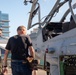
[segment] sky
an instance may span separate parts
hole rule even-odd
[[[2,11],[2,13],[6,13],[9,14],[9,19],[10,23],[9,21],[10,31],[10,36],[16,35],[16,33],[17,35],[16,30],[19,25],[23,25],[27,26],[28,16],[29,16],[28,11],[29,13],[29,7],[27,6],[25,6],[23,2],[25,1],[23,0],[0,0],[0,11]]]
[[[31,4],[29,2],[28,5],[25,6],[23,2],[25,1],[23,0],[0,0],[0,10],[2,13],[6,13],[9,14],[9,19],[10,23],[9,21],[10,30],[9,28],[10,32],[10,36],[16,35],[17,34],[16,30],[18,26],[23,25],[27,27],[28,23],[29,13],[31,8]],[[53,6],[56,0],[39,0],[41,12],[41,18],[45,16],[49,13]],[[65,8],[64,8],[58,13],[63,14],[64,10],[68,5],[66,5]],[[55,17],[55,20],[59,20],[57,19],[61,17],[61,15],[59,15],[59,17],[58,15],[56,19]],[[37,22],[37,16],[33,21],[34,22],[32,23]],[[29,31],[28,32],[29,34]]]
[[[19,25],[23,25],[27,27],[28,24],[29,12],[30,12],[31,4],[29,2],[27,6],[25,6],[23,2],[24,2],[24,0],[0,0],[0,11],[2,11],[2,13],[6,13],[9,14],[9,20],[10,22],[9,22],[10,29],[9,30],[10,30],[10,36],[16,35],[17,33],[16,33],[16,30]],[[44,5],[46,0],[39,1]],[[50,0],[48,0],[47,5]],[[46,7],[44,6],[44,7]],[[42,2],[43,2],[43,3]],[[43,11],[44,11],[44,10]],[[45,14],[45,13],[44,14]]]

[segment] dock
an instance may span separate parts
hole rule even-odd
[[[41,69],[38,69],[37,71],[37,75],[48,75],[45,73],[47,72]],[[7,68],[8,71],[5,73],[3,74],[6,75],[12,75],[11,68]],[[33,73],[32,71],[32,75],[35,75]]]

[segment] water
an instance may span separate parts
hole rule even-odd
[[[44,65],[44,61],[42,60],[40,60],[40,65]]]

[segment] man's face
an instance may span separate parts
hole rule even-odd
[[[27,32],[26,28],[19,28],[21,29],[17,30],[18,35],[26,35],[26,30]]]
[[[2,31],[0,29],[0,36],[2,36]]]

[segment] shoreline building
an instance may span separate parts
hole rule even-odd
[[[2,35],[5,37],[9,37],[9,32],[10,34],[9,29],[9,15],[6,13],[2,13],[0,10],[0,29],[2,29]]]

